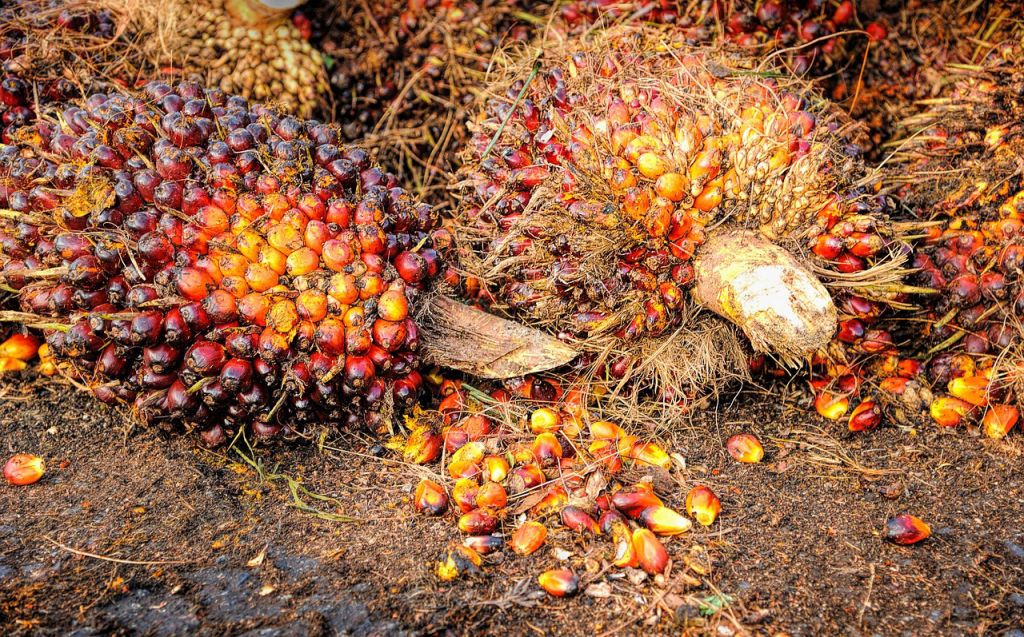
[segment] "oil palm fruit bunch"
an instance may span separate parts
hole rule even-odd
[[[460,268],[470,276],[445,275],[449,283],[497,310],[544,327],[590,354],[590,370],[602,378],[632,377],[662,392],[689,387],[714,388],[725,377],[746,374],[748,353],[729,324],[738,327],[754,349],[791,364],[829,350],[830,343],[849,350],[844,356],[868,355],[864,337],[892,344],[887,335],[861,331],[849,342],[833,340],[839,320],[858,319],[867,326],[905,293],[899,283],[900,245],[876,201],[862,187],[866,172],[842,137],[846,124],[802,81],[775,76],[749,59],[674,41],[670,29],[616,27],[560,47],[551,47],[510,68],[490,90],[494,96],[479,113],[457,182],[462,196],[455,231],[460,240]]]
[[[942,291],[919,317],[927,350],[922,353],[927,377],[937,394],[930,410],[935,423],[945,426],[979,422],[987,435],[1000,438],[1016,425],[1022,398],[1021,315],[1024,310],[1024,289],[1021,285],[1024,260],[1024,143],[1020,124],[1024,119],[1024,78],[1020,75],[1024,57],[1018,25],[1002,41],[992,38],[986,45],[986,55],[976,64],[951,70],[948,89],[938,98],[928,101],[923,111],[905,120],[891,177],[904,201],[922,218],[933,225],[915,253],[914,264],[922,284]]]
[[[190,18],[182,21],[181,35],[184,40],[183,52],[190,65],[196,68],[206,83],[228,93],[272,103],[282,111],[309,118],[321,105],[327,90],[326,73],[320,53],[312,47],[302,29],[290,19],[289,12],[305,0],[266,2],[259,0],[201,0],[193,8],[194,12]]]
[[[0,269],[5,287],[14,290],[18,309],[4,312],[3,319],[41,330],[53,360],[103,401],[129,403],[145,421],[198,427],[207,443],[217,443],[247,424],[260,436],[302,429],[308,423],[377,425],[392,407],[404,407],[416,399],[422,381],[417,369],[418,328],[409,311],[439,265],[431,245],[436,219],[430,208],[413,202],[390,175],[371,165],[366,152],[341,145],[339,129],[313,120],[303,121],[191,81],[174,85],[151,83],[141,92],[92,95],[79,104],[51,110],[34,125],[38,143],[0,146]]]
[[[413,506],[420,513],[433,516],[450,515],[464,535],[463,546],[478,556],[499,552],[521,556],[537,555],[541,549],[582,542],[599,550],[585,552],[620,568],[640,568],[652,576],[662,573],[668,565],[667,539],[690,531],[692,521],[664,503],[676,489],[657,490],[666,473],[675,466],[663,445],[631,435],[613,422],[595,418],[584,402],[583,385],[573,384],[564,389],[559,379],[531,375],[488,391],[432,373],[426,379],[439,399],[435,409],[415,411],[407,420],[411,435],[396,438],[392,445],[407,462],[429,465],[442,460],[441,479],[423,479],[414,491]],[[688,501],[687,509],[710,525],[722,506],[708,487],[701,487],[708,495]],[[454,578],[449,551],[437,565],[438,576],[445,580]]]

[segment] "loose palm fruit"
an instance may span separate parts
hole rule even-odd
[[[882,412],[880,407],[874,400],[866,400],[855,407],[850,416],[848,423],[848,427],[850,431],[863,431],[873,429],[881,422],[882,416]]]
[[[1001,438],[1006,436],[1019,420],[1019,411],[1017,407],[1011,405],[995,404],[989,407],[982,420],[982,424],[985,435],[991,438]]]
[[[672,465],[672,461],[666,450],[655,442],[643,442],[632,446],[626,457],[633,459],[639,462],[659,467],[666,470],[670,469]]]
[[[523,556],[530,555],[541,547],[546,539],[547,535],[547,528],[541,523],[534,521],[525,522],[513,532],[510,543],[514,552]]]
[[[475,500],[478,507],[492,509],[503,509],[507,503],[507,495],[504,488],[500,485],[494,482],[485,482],[478,490]]]
[[[459,478],[455,483],[452,489],[452,498],[463,513],[467,513],[477,508],[476,500],[479,489],[479,485],[475,478]]]
[[[668,560],[668,555],[663,545],[649,529],[635,529],[632,534],[632,543],[637,556],[639,566],[650,575],[655,575],[663,572],[667,566]]]
[[[578,591],[579,583],[577,576],[567,569],[553,569],[541,573],[538,577],[538,582],[542,589],[554,597],[559,597],[572,596]]]
[[[941,426],[948,427],[958,426],[973,410],[973,406],[969,403],[957,398],[948,396],[941,396],[933,401],[929,408],[930,413],[934,421]]]
[[[913,515],[904,514],[892,518],[887,521],[883,536],[887,540],[896,544],[905,545],[913,544],[928,538],[932,532],[929,525]]]
[[[417,511],[423,513],[434,516],[441,515],[448,509],[448,496],[442,486],[430,480],[424,479],[417,486],[414,496],[414,505]]]
[[[41,479],[45,471],[45,463],[41,457],[25,453],[18,453],[13,456],[5,463],[3,471],[5,478],[9,484],[16,486],[23,486],[33,484]]]
[[[440,457],[442,449],[442,437],[428,427],[416,429],[410,436],[406,443],[403,455],[405,461],[416,464],[430,464]]]
[[[561,511],[560,515],[562,524],[567,528],[578,533],[589,533],[595,535],[599,535],[601,531],[596,520],[595,520],[585,511],[575,506],[566,506]]]
[[[545,407],[535,410],[530,416],[530,426],[531,430],[534,434],[549,433],[557,432],[561,425],[561,417],[557,412],[549,408]]]
[[[819,415],[831,420],[838,420],[846,413],[849,407],[849,400],[847,396],[843,395],[837,395],[827,391],[821,391],[815,395],[815,408]]]
[[[644,509],[639,516],[639,520],[650,530],[658,535],[667,536],[677,535],[689,531],[692,527],[692,523],[689,519],[670,508],[656,505]]]
[[[662,506],[662,501],[650,491],[636,486],[621,489],[613,493],[611,497],[611,502],[613,506],[627,515],[634,518],[639,516],[643,510],[653,506]]]
[[[459,530],[466,534],[475,535],[489,534],[496,529],[498,521],[493,512],[489,510],[478,509],[464,514],[459,518],[458,525]]]
[[[365,151],[339,146],[339,129],[312,120],[302,121],[196,83],[183,82],[174,87],[154,82],[139,92],[93,95],[79,105],[63,104],[34,125],[37,141],[0,146],[5,171],[0,178],[0,207],[15,211],[0,221],[0,234],[21,238],[0,244],[0,278],[16,291],[21,308],[42,331],[54,361],[87,384],[101,400],[129,403],[141,419],[169,427],[195,428],[209,440],[228,440],[244,426],[260,437],[301,432],[311,425],[385,427],[383,406],[409,407],[421,388],[414,319],[404,317],[405,340],[399,343],[390,331],[384,344],[373,339],[378,302],[387,299],[391,319],[413,304],[426,283],[404,282],[390,265],[402,251],[429,251],[436,218],[429,208],[414,203],[391,176],[372,166]],[[353,259],[338,273],[320,256],[315,269],[287,275],[286,253],[303,243],[320,218],[328,220],[321,236],[348,247]],[[352,277],[357,296],[335,298],[337,277]],[[48,273],[29,282],[23,274],[31,269]]]
[[[456,545],[443,553],[436,565],[436,574],[441,581],[451,581],[463,575],[480,573],[479,568],[482,563],[482,558],[475,550],[467,546]]]
[[[494,482],[503,482],[508,475],[510,469],[508,461],[504,457],[498,456],[488,456],[483,459],[483,474],[485,479]]]
[[[40,344],[38,339],[30,335],[18,333],[11,336],[0,345],[0,357],[11,358],[21,361],[28,361],[35,357],[38,352]]]
[[[699,484],[689,491],[686,498],[685,505],[686,511],[698,521],[702,526],[710,526],[714,522],[721,510],[721,504],[716,494],[708,487]]]
[[[502,549],[505,543],[503,538],[493,535],[483,535],[481,536],[470,536],[463,538],[463,545],[473,550],[482,555],[486,555]]]
[[[757,437],[752,434],[743,433],[732,436],[727,440],[726,447],[729,453],[735,460],[745,463],[758,463],[764,458],[764,449]]]
[[[988,378],[979,376],[953,378],[949,381],[947,389],[951,395],[974,406],[984,406],[988,404],[989,400],[990,383]]]

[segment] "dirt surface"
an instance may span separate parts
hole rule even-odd
[[[353,437],[324,446],[279,444],[256,448],[262,472],[229,451],[213,453],[199,449],[192,438],[130,427],[124,415],[97,405],[88,397],[60,387],[7,384],[3,392],[0,453],[37,452],[49,462],[45,479],[31,487],[0,486],[0,634],[295,635],[673,634],[912,635],[1024,635],[1024,435],[997,442],[929,428],[914,435],[891,427],[860,436],[800,411],[757,405],[757,395],[708,413],[675,435],[674,448],[686,458],[687,469],[674,469],[667,503],[681,508],[687,488],[698,481],[711,485],[721,498],[724,512],[716,524],[666,543],[674,562],[668,576],[650,580],[636,572],[586,575],[586,563],[598,567],[609,543],[555,534],[544,549],[528,558],[491,556],[482,574],[445,585],[433,573],[434,557],[458,535],[452,516],[430,520],[412,514],[408,495],[421,477],[437,469],[403,465],[368,438]],[[589,593],[558,601],[538,591],[535,574],[558,563],[551,547],[566,548]],[[883,542],[878,533],[889,515],[910,512],[930,522],[934,536],[918,546],[901,547]],[[737,431],[754,431],[764,440],[769,456],[760,465],[739,465],[724,452],[723,441]],[[303,482],[296,494],[322,511],[352,516],[355,522],[335,521],[298,509],[283,474]],[[712,615],[706,604],[728,599],[732,603]],[[333,502],[314,499],[313,493],[337,499]]]

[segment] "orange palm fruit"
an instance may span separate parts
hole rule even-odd
[[[902,514],[887,520],[883,536],[887,540],[896,544],[903,545],[913,544],[928,538],[932,532],[929,525],[915,516],[907,514]]]
[[[16,486],[27,486],[39,481],[45,473],[45,461],[39,456],[26,453],[18,453],[11,457],[5,464],[3,470],[4,477],[9,484]]]
[[[466,432],[470,440],[478,440],[489,434],[492,429],[492,420],[486,416],[479,414],[473,414],[461,420],[458,425],[462,430]]]
[[[514,552],[522,556],[530,555],[541,547],[545,542],[547,535],[547,530],[545,526],[539,522],[533,521],[525,522],[513,532],[510,543]]]
[[[0,345],[0,357],[15,359],[19,361],[28,361],[35,357],[38,351],[41,342],[33,336],[19,333],[14,333]]]
[[[935,422],[941,426],[950,427],[957,426],[970,414],[973,409],[973,405],[965,401],[955,397],[949,396],[941,396],[932,401],[929,407],[930,414]]]
[[[436,565],[436,575],[443,581],[452,581],[461,575],[478,573],[482,560],[480,554],[470,547],[462,545],[456,545],[443,553]]]
[[[991,438],[1000,438],[1005,437],[1018,421],[1019,417],[1019,411],[1017,407],[1005,404],[994,404],[989,407],[982,420],[982,424],[985,435]]]
[[[475,500],[478,507],[482,508],[497,509],[501,509],[505,507],[507,503],[507,495],[504,488],[500,485],[494,482],[487,482],[479,487]]]
[[[662,501],[655,494],[648,490],[638,486],[622,488],[611,495],[611,502],[614,507],[631,517],[637,517],[645,509],[652,506],[663,506]]]
[[[849,407],[849,400],[845,395],[832,393],[827,391],[819,391],[815,397],[815,407],[817,412],[823,417],[832,420],[837,420],[843,417]]]
[[[565,488],[560,484],[556,484],[549,488],[544,497],[535,505],[531,508],[531,512],[534,516],[539,517],[555,514],[560,512],[563,507],[567,505],[568,501],[568,495]]]
[[[710,526],[714,522],[721,510],[721,505],[718,497],[709,487],[702,485],[698,485],[689,491],[685,501],[685,509],[692,516],[703,526]]]
[[[596,520],[585,511],[575,506],[570,505],[562,508],[560,516],[563,525],[570,530],[580,533],[584,533],[588,532],[594,535],[600,535],[601,531]]]
[[[660,467],[667,470],[671,468],[672,462],[670,457],[666,451],[659,445],[653,442],[644,442],[634,445],[629,454],[629,457],[640,462]]]
[[[558,412],[550,408],[543,407],[534,411],[530,416],[530,428],[532,433],[537,434],[557,432],[560,428],[562,419]]]
[[[732,436],[727,440],[726,447],[731,456],[737,461],[745,463],[758,463],[764,458],[764,450],[762,445],[758,439],[752,434],[746,433],[742,433]]]
[[[475,478],[461,478],[456,481],[452,489],[452,498],[463,513],[477,509],[476,498],[479,489],[479,485]]]
[[[498,519],[492,510],[478,509],[464,514],[459,518],[458,525],[459,530],[470,535],[484,535],[492,533],[497,528]]]
[[[614,565],[620,568],[636,568],[639,564],[639,560],[636,548],[633,543],[632,534],[629,528],[624,522],[616,521],[611,524],[609,530],[615,548],[615,552],[612,561]]]
[[[647,528],[658,535],[667,536],[678,535],[692,529],[692,523],[689,519],[670,508],[658,505],[645,508],[640,514],[639,519]]]
[[[592,438],[599,439],[615,440],[623,433],[621,428],[614,423],[607,421],[598,421],[590,423],[590,431]]]
[[[655,575],[664,572],[668,562],[668,555],[663,545],[649,529],[640,528],[633,531],[632,536],[632,544],[637,557],[638,566],[651,575]]]
[[[532,450],[535,458],[544,466],[556,464],[563,454],[562,447],[554,433],[542,433],[537,436],[532,446]]]
[[[510,469],[509,463],[504,457],[492,455],[486,456],[483,460],[483,474],[485,479],[494,482],[500,482],[504,481],[508,474]]]
[[[863,431],[873,429],[881,422],[882,416],[881,408],[874,400],[867,400],[862,402],[852,411],[848,423],[848,427],[850,431]]]
[[[480,473],[479,462],[484,458],[484,444],[474,441],[466,444],[459,448],[452,456],[448,466],[449,474],[454,478],[467,477],[476,475]]]
[[[538,582],[542,589],[554,597],[562,597],[574,595],[578,591],[579,583],[577,576],[567,569],[553,569],[541,573],[538,577]]]
[[[449,498],[443,487],[435,482],[423,478],[416,488],[413,501],[415,509],[419,512],[435,516],[443,514],[447,510]]]
[[[440,435],[428,427],[422,427],[412,432],[406,442],[403,452],[403,457],[406,462],[417,464],[427,464],[433,462],[439,458],[442,450],[442,439]]]
[[[515,494],[534,488],[542,484],[546,481],[546,477],[540,467],[533,463],[529,463],[514,468],[511,473],[508,479],[509,490]]]
[[[482,535],[480,536],[468,536],[463,539],[463,546],[470,548],[482,555],[486,555],[502,549],[505,543],[502,537],[494,535]]]
[[[609,473],[617,473],[621,470],[623,465],[621,457],[618,454],[617,447],[614,441],[605,439],[594,440],[588,447],[588,451],[594,459],[602,464]]]
[[[988,404],[989,400],[989,390],[990,384],[988,379],[982,375],[967,377],[960,377],[951,379],[948,384],[947,389],[951,395],[972,405],[977,406],[983,406]]]
[[[0,357],[0,373],[6,372],[21,371],[27,368],[28,364],[24,361],[18,359],[6,357]]]

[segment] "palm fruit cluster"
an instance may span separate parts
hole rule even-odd
[[[930,406],[933,420],[942,427],[979,422],[987,436],[1002,437],[1017,424],[1021,399],[1021,332],[1019,318],[1024,310],[1024,288],[1020,287],[1024,266],[1024,152],[1019,123],[1024,119],[1021,65],[1024,59],[1017,29],[1001,41],[994,38],[979,65],[952,72],[948,89],[922,112],[903,122],[906,139],[902,142],[891,177],[906,204],[932,225],[913,258],[920,284],[941,291],[918,318],[926,336],[925,373],[937,396]]]
[[[271,9],[257,0],[203,0],[194,7],[193,18],[183,22],[181,34],[187,41],[182,50],[190,65],[200,69],[205,83],[218,87],[224,92],[270,103],[285,112],[308,118],[320,107],[327,89],[326,73],[320,53],[312,47],[306,34],[288,17],[287,12]]]
[[[629,434],[613,422],[593,419],[577,386],[564,389],[557,379],[529,376],[488,392],[431,374],[429,379],[438,384],[439,403],[435,410],[418,412],[408,420],[412,434],[392,441],[407,462],[426,465],[442,461],[442,480],[422,479],[413,494],[413,507],[423,515],[450,515],[464,535],[462,543],[448,548],[436,564],[436,574],[445,581],[477,571],[488,554],[542,555],[541,549],[547,547],[566,564],[539,575],[539,585],[554,596],[572,595],[580,582],[575,570],[593,576],[605,566],[640,569],[653,577],[664,572],[669,562],[670,539],[692,529],[691,519],[664,504],[677,485],[664,479],[675,463],[661,445]],[[685,500],[686,510],[705,527],[713,524],[722,507],[716,495],[705,485],[696,485]],[[589,549],[568,557],[564,547],[582,542]],[[672,484],[668,491],[655,484]]]
[[[837,320],[855,321],[827,353],[848,367],[893,345],[889,333],[871,328],[887,304],[900,298],[898,287],[866,285],[875,266],[897,249],[888,227],[874,213],[880,204],[852,182],[865,173],[852,150],[842,144],[845,120],[831,112],[802,81],[761,77],[756,62],[672,41],[664,30],[622,28],[606,31],[562,49],[548,49],[536,65],[513,67],[473,124],[475,132],[458,176],[462,197],[456,235],[461,239],[460,265],[470,276],[445,275],[451,285],[531,324],[542,325],[593,352],[612,352],[598,376],[622,378],[644,359],[691,361],[720,354],[727,346],[708,347],[679,337],[703,321],[689,294],[700,287],[702,256],[719,237],[744,235],[734,258],[744,253],[743,241],[770,241],[796,251],[822,277],[834,277],[832,324],[808,325],[807,331],[820,331],[826,345]],[[687,370],[685,381],[713,383],[747,363],[742,349],[720,370],[701,360]],[[727,307],[714,309],[741,326],[751,339],[757,316],[739,317]],[[808,352],[785,350],[786,343],[771,343],[776,356],[798,359]],[[841,279],[860,281],[853,294],[841,285]]]
[[[339,129],[313,120],[303,121],[189,81],[173,86],[155,82],[138,94],[98,94],[50,113],[35,125],[38,142],[0,147],[0,267],[6,287],[16,290],[20,311],[7,311],[3,318],[43,330],[52,360],[104,401],[130,403],[144,420],[199,428],[208,443],[215,444],[248,423],[258,436],[303,429],[307,423],[384,425],[389,411],[415,401],[422,382],[417,369],[418,328],[409,311],[439,265],[430,237],[437,219],[428,206],[415,204],[390,175],[371,165],[366,152],[341,145]]]

